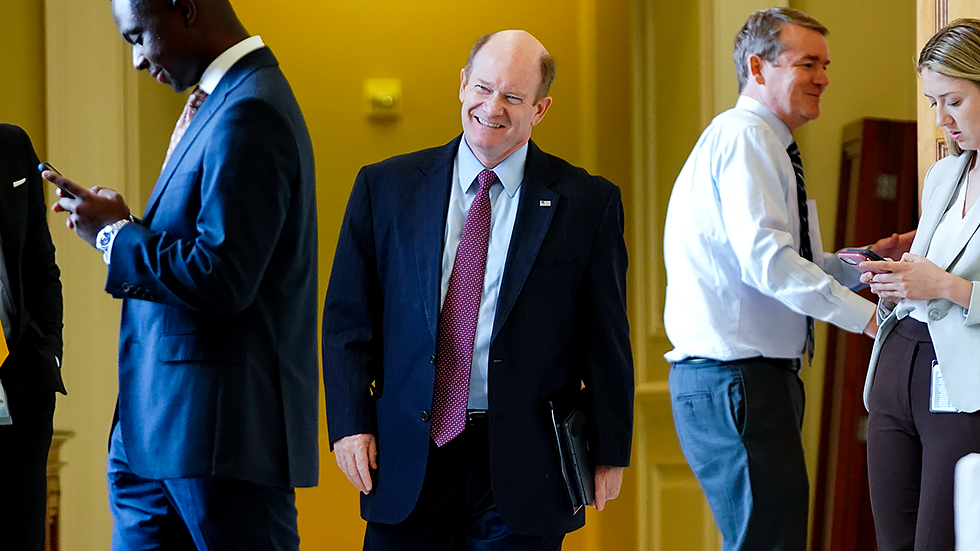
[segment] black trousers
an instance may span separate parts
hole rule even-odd
[[[506,526],[496,510],[490,484],[489,461],[489,426],[484,418],[468,424],[466,429],[452,441],[440,448],[431,441],[425,477],[417,504],[406,521],[393,525],[368,522],[364,545],[364,551],[400,551],[409,550],[442,551],[555,551],[560,550],[564,536],[529,536],[514,533]]]
[[[980,452],[980,413],[934,413],[930,411],[931,375],[935,351],[926,325],[909,317],[900,321],[883,345],[869,399],[868,455],[871,498],[879,551],[950,551],[954,550],[953,479],[956,460],[972,452]]]
[[[55,408],[55,393],[51,391],[34,391],[5,387],[13,425],[0,426],[0,546],[4,549],[31,551],[43,551],[45,535],[46,489],[46,465],[53,432],[53,416]]]

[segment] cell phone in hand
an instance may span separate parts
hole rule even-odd
[[[883,273],[888,273],[887,271],[874,269],[864,269],[859,266],[860,263],[866,261],[882,261],[886,259],[869,249],[853,248],[849,249],[845,249],[837,253],[838,258],[845,263],[862,272]]]
[[[59,175],[61,174],[55,167],[48,162],[42,162],[38,164],[38,168],[39,172],[49,171]],[[58,186],[62,191],[62,197],[71,199],[75,196],[72,194],[63,187],[57,184],[54,185]]]

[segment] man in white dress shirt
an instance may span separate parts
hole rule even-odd
[[[804,13],[783,7],[755,12],[737,34],[734,54],[740,93],[736,106],[716,117],[702,135],[675,182],[666,219],[664,251],[668,282],[665,307],[665,325],[674,349],[664,356],[672,363],[670,383],[676,429],[686,457],[703,488],[723,536],[725,550],[806,550],[808,511],[808,483],[800,432],[804,406],[802,382],[798,376],[801,352],[812,351],[812,319],[826,321],[852,332],[875,333],[874,305],[844,286],[859,286],[858,273],[821,249],[815,216],[809,219],[800,162],[792,132],[819,115],[819,99],[828,85],[826,28]],[[896,237],[874,246],[887,256]]]

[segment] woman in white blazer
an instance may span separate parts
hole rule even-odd
[[[980,452],[980,329],[980,206],[980,167],[976,161],[980,143],[980,21],[960,19],[941,30],[923,47],[917,68],[925,95],[935,109],[937,125],[943,128],[950,156],[934,164],[925,178],[922,201],[922,216],[910,251],[898,261],[863,262],[860,266],[868,271],[861,277],[879,297],[877,334],[864,391],[865,404],[869,411],[868,452],[871,497],[879,550],[948,551],[954,548],[953,499],[953,473],[956,460],[971,452]]]

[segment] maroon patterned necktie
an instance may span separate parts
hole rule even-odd
[[[199,108],[208,95],[205,91],[197,87],[190,95],[172,133],[164,163],[165,167],[170,157],[186,130]]]
[[[474,340],[485,275],[491,217],[489,190],[498,180],[496,174],[488,169],[478,173],[479,190],[470,207],[457,251],[440,317],[437,341],[437,356],[430,433],[437,446],[443,446],[461,433],[465,426]]]

